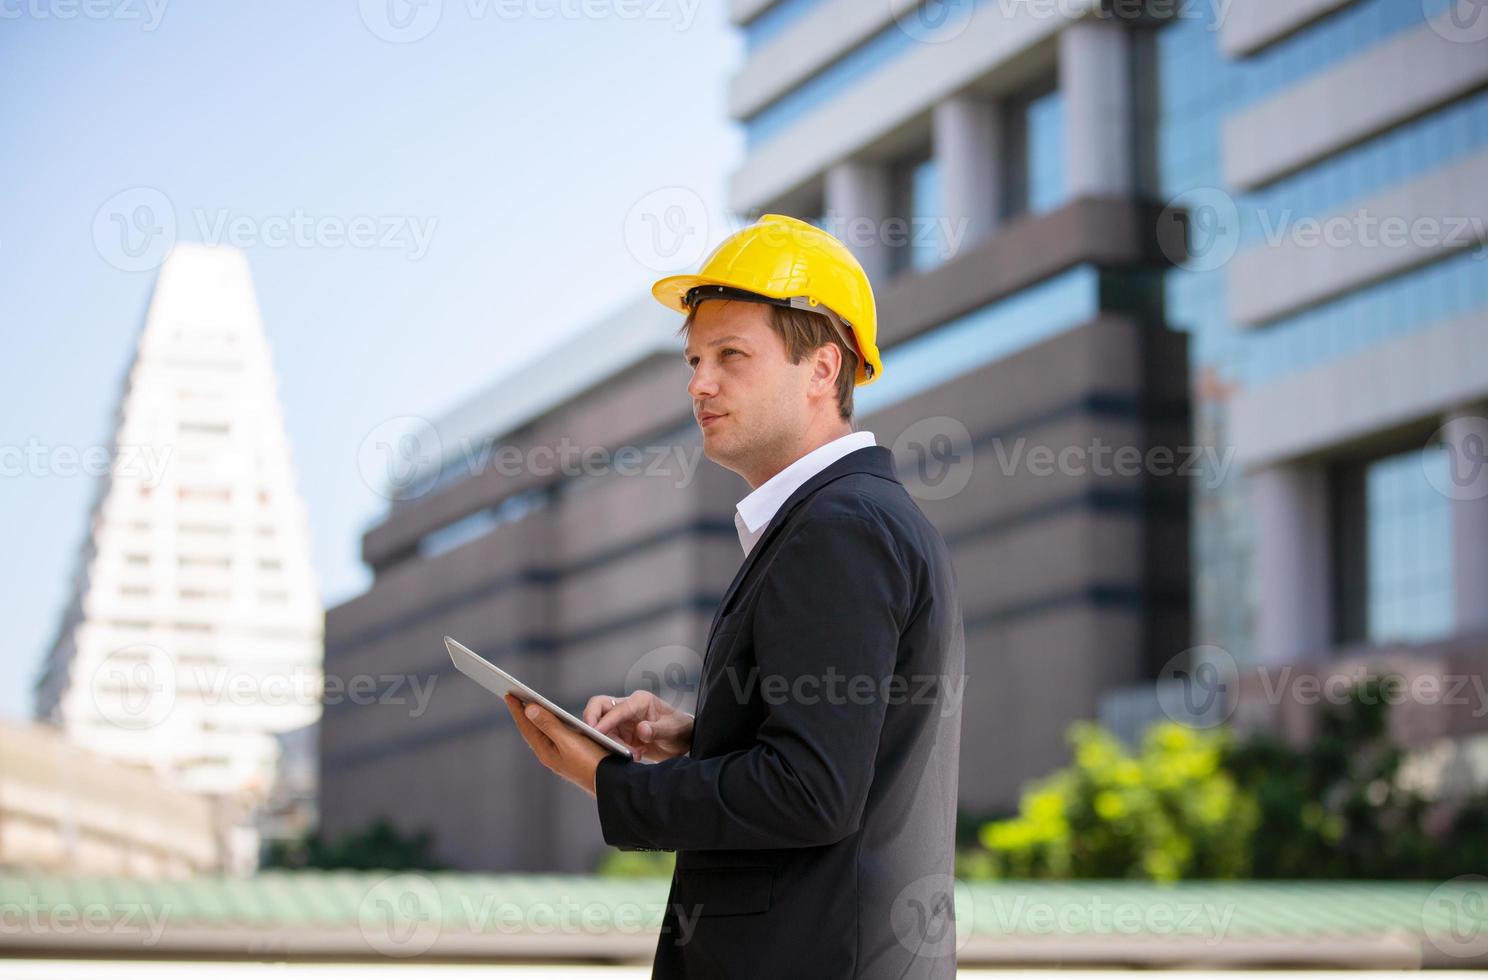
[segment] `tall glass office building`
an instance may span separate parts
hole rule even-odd
[[[1062,535],[1036,507],[1014,512],[1021,471],[1006,452],[1020,434],[1062,453],[1072,447],[1027,411],[1011,429],[972,431],[974,519],[936,501],[924,502],[957,548],[968,608],[969,744],[1017,742],[1045,767],[1056,724],[1097,714],[1129,736],[1183,702],[1159,698],[1160,684],[1212,660],[1234,695],[1198,721],[1231,717],[1276,721],[1285,707],[1242,681],[1254,669],[1352,670],[1406,656],[1412,669],[1444,676],[1483,670],[1488,610],[1488,409],[1488,243],[1488,7],[1449,0],[1233,0],[856,4],[843,0],[734,0],[749,57],[733,83],[731,106],[748,134],[748,157],[732,182],[734,208],[807,213],[850,241],[880,286],[888,344],[885,381],[861,394],[866,426],[888,435],[953,402],[957,421],[985,409],[1006,419],[1025,392],[1012,376],[1037,354],[1084,330],[1139,323],[1143,330],[1105,344],[1145,363],[1134,386],[1146,478],[1124,488],[1146,562],[1120,567],[1127,541],[1108,535],[1111,509],[1093,505],[1083,535]],[[1439,757],[1477,760],[1467,770],[1488,772],[1465,712],[1422,702]],[[965,803],[996,808],[1025,770],[963,771]],[[1082,649],[1066,624],[1086,612],[1118,622],[1124,610],[1133,618]],[[1030,573],[1057,566],[1062,585],[1031,606],[1009,607]],[[1063,463],[1043,481],[1043,505],[1082,489]],[[999,548],[979,552],[961,523],[992,516]],[[1167,447],[1193,464],[1179,481],[1145,453]],[[1082,366],[1045,359],[1049,387]],[[1016,547],[1025,530],[1043,542],[1042,561]],[[1186,341],[1181,380],[1172,377],[1173,336]],[[1098,207],[1106,224],[1062,219]],[[1089,606],[1067,601],[1072,583],[1083,582]],[[1007,386],[973,380],[1004,366]],[[1104,363],[1089,396],[1112,379]]]

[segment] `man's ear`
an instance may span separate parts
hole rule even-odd
[[[812,383],[825,385],[829,392],[835,395],[837,374],[842,365],[842,351],[834,343],[825,343],[813,353],[813,366]]]

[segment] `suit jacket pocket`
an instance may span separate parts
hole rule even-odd
[[[687,915],[712,916],[745,914],[765,912],[770,908],[773,877],[773,869],[767,866],[700,869],[677,869],[675,901]]]

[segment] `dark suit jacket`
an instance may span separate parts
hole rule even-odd
[[[621,849],[674,850],[678,853],[652,977],[725,978],[934,978],[955,976],[953,849],[964,667],[964,636],[956,580],[944,541],[895,476],[890,450],[876,445],[849,453],[813,476],[785,501],[749,554],[723,598],[709,634],[690,754],[651,765],[611,755],[598,766],[596,793],[603,838]]]

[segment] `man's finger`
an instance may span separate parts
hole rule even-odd
[[[540,758],[551,749],[551,741],[534,722],[527,718],[524,713],[524,708],[520,700],[509,694],[504,696],[504,700],[518,728],[519,732],[528,745]]]
[[[611,695],[595,695],[589,699],[581,716],[586,723],[594,727],[610,706]]]
[[[556,744],[561,740],[575,734],[553,713],[534,703],[526,706],[523,712],[526,719],[538,729],[543,735]]]
[[[616,705],[608,709],[594,726],[598,731],[608,734],[617,726],[623,723],[634,720],[644,715],[645,707],[627,698],[618,701]]]
[[[680,734],[684,726],[684,720],[677,716],[666,716],[657,721],[644,721],[637,725],[637,734],[642,740],[651,741]]]

